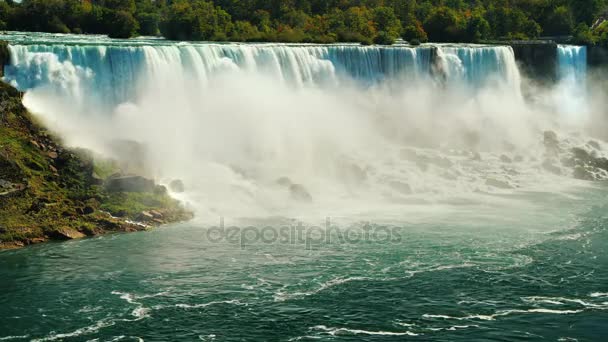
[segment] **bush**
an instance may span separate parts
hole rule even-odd
[[[419,42],[428,42],[428,37],[427,35],[419,21],[414,24],[412,24],[405,27],[402,34],[402,38],[407,41],[411,43],[411,41],[416,40]]]
[[[373,40],[374,44],[383,45],[390,45],[394,44],[395,40],[389,33],[382,31],[380,31]]]
[[[112,38],[130,38],[136,35],[139,29],[139,25],[137,21],[130,12],[122,11],[117,11],[107,10],[104,16],[108,36]]]

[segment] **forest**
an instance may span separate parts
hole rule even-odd
[[[608,45],[608,22],[601,22],[608,5],[608,0],[217,0],[213,1],[197,0],[20,0],[0,0],[0,30],[103,34],[116,38],[128,38],[138,36],[161,36],[173,40],[315,43],[354,42],[365,44],[391,44],[401,38],[413,44],[425,42],[477,42],[511,40],[529,40],[541,37],[559,37],[573,43],[589,45]]]

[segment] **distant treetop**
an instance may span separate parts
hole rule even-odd
[[[161,36],[175,40],[300,42],[313,43],[356,42],[366,44],[391,44],[399,38],[414,42],[480,42],[488,40],[524,40],[547,36],[572,37],[572,42],[584,44],[606,44],[608,40],[608,25],[596,21],[605,16],[608,0],[214,0],[73,0],[0,0],[0,30],[33,31],[64,33],[86,33],[105,34],[117,38],[127,38],[139,35]]]

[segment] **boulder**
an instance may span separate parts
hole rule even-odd
[[[512,163],[512,159],[505,155],[501,155],[500,158],[501,162],[506,163]]]
[[[154,219],[154,215],[151,213],[147,211],[143,211],[138,215],[137,220],[144,222],[152,221]]]
[[[293,184],[289,186],[289,190],[291,198],[297,201],[306,202],[312,202],[312,197],[308,191],[302,185],[298,184]]]
[[[287,187],[292,185],[293,184],[291,180],[287,177],[282,177],[278,179],[277,179],[276,183],[281,186],[283,186]]]
[[[108,179],[105,183],[105,189],[110,192],[151,192],[155,191],[156,187],[154,181],[140,176],[116,176]]]
[[[62,228],[52,232],[50,235],[53,239],[60,240],[67,240],[78,239],[86,237],[86,235],[72,228],[69,228],[65,227],[67,228]]]
[[[556,133],[552,131],[545,131],[544,134],[544,140],[543,140],[545,148],[547,152],[547,154],[552,155],[557,155],[559,151],[559,143],[558,138]]]
[[[512,189],[513,187],[506,181],[499,180],[491,178],[490,178],[486,180],[486,185],[497,188],[504,189]]]
[[[403,194],[407,195],[412,194],[412,190],[409,184],[404,183],[397,181],[390,181],[388,185],[394,190],[402,194]]]
[[[185,187],[182,181],[177,179],[172,181],[169,184],[169,188],[172,192],[177,193],[182,193],[185,191]]]

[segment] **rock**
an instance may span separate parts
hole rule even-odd
[[[287,177],[282,177],[278,179],[277,179],[276,183],[279,185],[287,187],[292,185],[293,184],[291,180]]]
[[[496,188],[505,189],[512,189],[513,187],[508,182],[490,178],[486,180],[486,185],[491,186]]]
[[[57,174],[58,174],[58,172],[57,168],[52,165],[49,165],[50,170],[54,173]]]
[[[156,187],[153,180],[148,179],[140,176],[121,176],[117,177],[112,177],[105,181],[105,189],[110,192],[152,192],[156,190]]]
[[[94,171],[91,175],[91,183],[94,185],[99,185],[103,184],[104,180],[95,172]]]
[[[408,184],[396,181],[390,181],[388,185],[394,190],[402,194],[403,194],[407,195],[412,194],[412,190],[410,186]]]
[[[34,140],[30,140],[30,143],[34,146],[39,149],[41,148],[39,144]]]
[[[583,180],[591,181],[595,180],[595,177],[593,173],[592,173],[587,169],[579,165],[574,168],[573,175],[576,179]]]
[[[42,243],[47,241],[45,240],[47,239],[40,237],[36,238],[34,238],[28,239],[26,240],[26,244],[30,245]]]
[[[165,216],[163,214],[158,211],[154,210],[150,210],[149,212],[153,217],[155,219],[161,219]]]
[[[561,169],[560,167],[555,165],[553,161],[549,159],[546,159],[542,164],[542,166],[545,170],[557,175],[560,175],[561,173]]]
[[[153,192],[157,195],[166,195],[168,192],[167,188],[165,186],[161,185],[156,185]]]
[[[183,182],[181,180],[175,179],[177,180],[174,180],[169,183],[169,189],[173,192],[178,193],[182,193],[186,190],[185,189]]]
[[[86,235],[72,228],[68,228],[66,227],[52,232],[50,235],[53,239],[60,240],[67,240],[78,239],[86,237]]]
[[[501,155],[500,158],[501,162],[506,163],[512,163],[512,159],[505,155]]]
[[[293,184],[289,187],[289,191],[292,199],[303,202],[312,202],[312,197],[308,191],[301,185],[297,184]]]
[[[49,153],[48,151],[48,156],[52,159],[57,159],[58,157],[58,153],[54,151],[50,151]]]
[[[595,141],[592,140],[587,143],[587,145],[588,145],[596,150],[601,150],[601,147],[599,143]]]
[[[147,211],[142,211],[137,218],[137,220],[144,222],[150,221],[154,219],[154,215]]]
[[[40,200],[37,200],[33,202],[30,207],[26,212],[28,214],[33,213],[37,213],[39,212],[46,207],[46,203],[44,201]]]
[[[545,148],[548,154],[552,155],[556,155],[559,151],[559,143],[558,138],[556,133],[552,131],[545,131],[544,134],[544,142]]]

